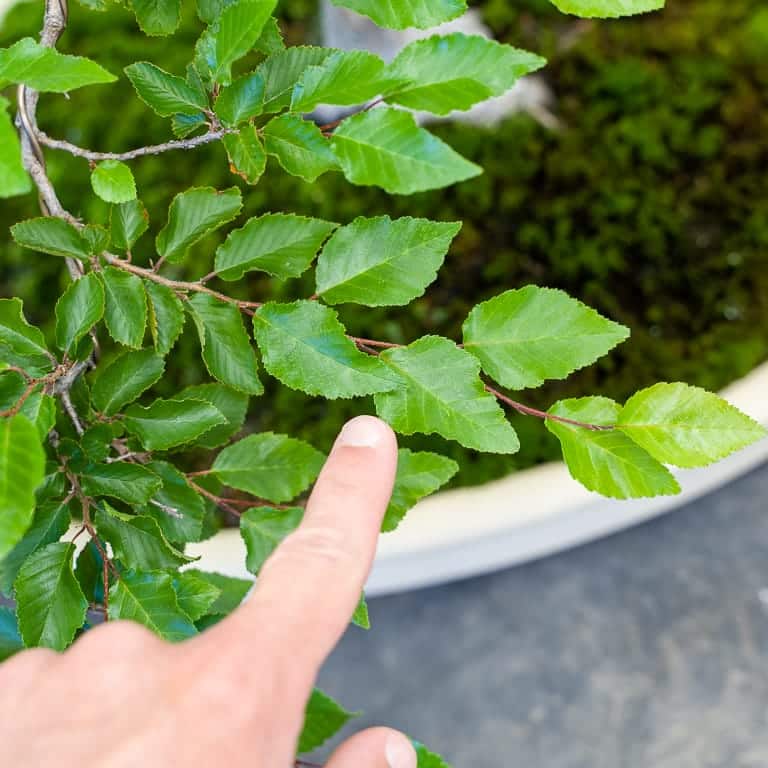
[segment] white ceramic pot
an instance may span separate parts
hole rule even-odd
[[[375,566],[367,587],[370,596],[404,591],[487,573],[550,554],[605,536],[677,508],[736,478],[768,459],[768,438],[706,469],[675,471],[683,490],[679,496],[627,501],[609,500],[590,492],[574,481],[563,463],[551,463],[523,471],[485,485],[442,492],[423,501],[412,510],[397,531],[381,537]],[[202,557],[196,567],[242,576],[247,575],[244,565],[245,551],[238,529],[227,529],[205,542],[188,546],[188,552]],[[768,427],[768,362],[721,393],[729,401]]]

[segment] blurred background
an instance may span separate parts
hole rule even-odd
[[[759,0],[671,0],[665,12],[617,22],[585,22],[561,15],[545,0],[490,0],[473,4],[497,39],[546,55],[550,62],[542,76],[554,99],[549,108],[559,127],[555,130],[522,113],[489,127],[459,124],[432,125],[432,129],[486,170],[483,176],[448,190],[404,197],[349,185],[339,174],[328,173],[311,186],[272,165],[256,188],[243,187],[247,215],[284,209],[346,223],[361,214],[411,215],[465,223],[435,284],[407,309],[341,307],[342,320],[358,335],[405,343],[426,332],[455,337],[472,305],[505,289],[532,283],[561,288],[631,328],[633,337],[594,367],[520,396],[529,404],[546,408],[558,398],[590,393],[624,399],[640,387],[662,380],[682,380],[716,390],[745,374],[768,357],[768,199],[765,172],[768,162],[768,111],[764,110],[768,77],[768,8]],[[138,100],[124,76],[117,84],[46,98],[40,111],[41,127],[50,134],[99,150],[120,150],[168,139],[168,121],[155,116]],[[182,29],[172,38],[150,39],[138,33],[131,15],[110,4],[109,14],[86,10],[75,2],[62,48],[94,57],[113,72],[138,59],[156,60],[172,71],[183,72],[200,27],[188,2]],[[51,307],[66,276],[56,259],[30,264],[30,256],[9,241],[8,225],[36,213],[33,195],[0,202],[0,281],[4,293],[22,296],[32,322],[51,325]],[[195,151],[148,158],[133,165],[141,197],[158,229],[174,192],[196,183],[223,187],[241,182],[228,172],[223,147],[212,145]],[[372,408],[368,400],[328,403],[274,385],[254,405],[250,418],[252,429],[280,429],[327,448],[343,418]],[[462,469],[455,483],[476,484],[560,455],[556,441],[538,421],[518,417],[515,422],[524,449],[515,457],[479,455],[436,437],[408,439],[410,447],[428,447],[458,459]],[[85,161],[48,150],[50,171],[67,208],[97,222],[108,214],[91,191]],[[284,0],[280,5],[284,34],[290,43],[319,39],[315,0]],[[15,5],[0,25],[0,47],[39,29],[42,3]],[[173,380],[184,385],[205,379],[190,323],[174,358]],[[311,275],[303,282],[251,277],[243,293],[286,298],[311,294]],[[198,245],[192,259],[194,275],[208,273],[219,234]],[[148,258],[153,239],[145,236],[136,247],[136,258]]]
[[[658,380],[684,380],[716,391],[768,360],[768,9],[762,0],[670,0],[664,12],[617,22],[588,22],[562,16],[545,0],[489,0],[471,3],[497,39],[547,56],[542,82],[552,96],[544,114],[517,113],[491,126],[445,123],[431,128],[486,171],[483,176],[448,190],[401,198],[350,185],[333,173],[310,186],[271,165],[258,186],[244,189],[247,216],[280,209],[345,222],[359,215],[410,215],[465,222],[436,283],[407,309],[340,308],[343,321],[356,335],[405,342],[427,332],[454,337],[471,306],[505,289],[533,283],[562,288],[632,329],[632,339],[594,367],[521,396],[529,404],[545,408],[558,398],[590,393],[622,398]],[[754,768],[768,765],[768,643],[765,504],[768,474],[760,470],[673,516],[549,560],[463,584],[372,601],[373,633],[351,632],[324,672],[324,684],[348,706],[366,709],[366,719],[406,728],[460,765],[559,768]],[[168,122],[149,113],[123,78],[113,86],[46,97],[39,118],[45,132],[99,150],[118,150],[167,140]],[[184,23],[173,38],[149,39],[138,33],[131,15],[113,6],[106,15],[75,5],[61,48],[95,58],[113,72],[141,58],[182,73],[200,28],[188,3]],[[9,240],[8,225],[37,213],[32,195],[0,202],[0,283],[2,294],[22,296],[29,320],[50,329],[53,304],[66,278],[58,260],[34,262]],[[343,419],[372,408],[367,400],[327,403],[271,384],[249,413],[250,429],[286,431],[327,449]],[[227,170],[223,147],[211,146],[134,163],[139,191],[158,229],[174,192],[196,183],[224,187],[241,182]],[[451,455],[462,465],[455,484],[473,485],[558,457],[558,446],[539,422],[517,417],[523,450],[514,457],[479,455],[436,438],[408,438],[403,444]],[[85,162],[48,150],[50,172],[67,208],[94,221],[106,220],[107,211],[91,192]],[[321,40],[315,0],[282,0],[282,28],[289,43]],[[0,48],[40,28],[41,3],[16,4],[0,23]],[[173,388],[206,379],[189,326],[171,363]],[[310,295],[311,283],[250,277],[242,295],[287,298]],[[191,277],[209,272],[218,234],[195,247]],[[149,257],[150,237],[134,251],[138,260]]]

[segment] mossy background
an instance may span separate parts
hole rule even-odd
[[[524,115],[512,118],[492,130],[453,124],[434,127],[435,132],[486,170],[483,176],[446,191],[394,198],[374,189],[352,187],[334,173],[309,186],[272,166],[256,188],[243,187],[247,216],[283,209],[346,223],[357,215],[411,215],[465,222],[436,283],[411,307],[376,310],[342,306],[342,318],[356,334],[404,343],[428,332],[458,338],[461,323],[473,304],[509,288],[531,283],[562,288],[632,329],[632,339],[595,366],[539,390],[521,393],[519,399],[542,408],[567,395],[604,394],[620,399],[657,380],[683,380],[715,390],[741,376],[768,357],[768,72],[768,14],[760,0],[669,0],[665,12],[617,22],[585,22],[560,15],[544,0],[490,0],[476,3],[499,39],[544,54],[551,60],[544,73],[557,98],[556,113],[564,128],[554,134]],[[155,117],[139,102],[123,76],[119,83],[41,99],[41,128],[93,149],[120,150],[168,139],[169,121]],[[189,6],[182,29],[170,39],[148,39],[138,32],[130,15],[116,6],[103,15],[74,4],[61,50],[91,56],[116,73],[133,60],[146,59],[182,73],[200,28]],[[0,209],[0,283],[3,295],[21,295],[29,318],[51,331],[52,308],[67,278],[60,260],[21,251],[9,240],[8,226],[37,212],[31,196],[2,201]],[[303,396],[268,379],[266,396],[253,400],[248,427],[291,433],[326,449],[344,418],[373,408],[369,400],[328,402]],[[131,164],[157,232],[173,193],[191,185],[229,186],[240,181],[229,173],[222,147],[210,146],[189,154],[179,152]],[[558,456],[557,446],[539,421],[514,416],[523,447],[516,457],[481,456],[436,438],[411,438],[403,443],[443,452],[460,460],[459,484],[475,483]],[[66,206],[85,218],[103,222],[108,211],[91,193],[86,162],[49,150],[49,170]],[[160,392],[205,379],[189,323]],[[312,36],[313,0],[285,0],[281,5],[284,32],[292,44]],[[287,298],[312,294],[312,276],[285,284],[257,277],[237,289],[243,296]],[[39,29],[42,3],[17,6],[1,24],[0,47]],[[194,249],[186,275],[209,272],[218,234]],[[145,236],[134,254],[141,261],[151,256],[152,238]]]

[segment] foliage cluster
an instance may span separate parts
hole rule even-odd
[[[311,186],[268,165],[262,183],[244,200],[245,211],[284,210],[341,222],[369,212],[465,221],[431,291],[401,310],[341,308],[345,323],[362,337],[384,332],[388,338],[404,342],[425,331],[455,338],[470,307],[502,286],[541,282],[566,290],[632,328],[632,338],[594,366],[525,394],[531,404],[544,409],[552,401],[590,391],[621,400],[657,380],[682,380],[716,391],[768,357],[768,217],[760,169],[768,160],[768,119],[760,107],[766,75],[759,63],[768,51],[765,17],[760,1],[679,0],[663,12],[579,29],[544,0],[511,3],[488,0],[477,4],[500,39],[544,52],[550,61],[545,74],[555,90],[563,129],[554,133],[525,117],[511,119],[491,131],[464,125],[436,126],[433,131],[484,169],[483,175],[458,187],[395,199],[373,188],[353,188],[335,174],[325,174]],[[108,14],[74,14],[67,32],[68,47],[96,57],[113,73],[138,58],[162,57],[174,71],[182,69],[198,28],[189,9],[173,38],[139,38],[130,14],[113,7]],[[72,93],[79,119],[72,124],[71,105],[63,100],[47,104],[41,122],[50,132],[98,149],[153,144],[166,138],[166,122],[148,116],[124,79],[109,88],[125,117],[108,129],[97,88]],[[368,399],[326,402],[266,382],[268,394],[247,417],[251,429],[287,431],[327,449],[341,420],[372,408]],[[523,438],[520,452],[511,457],[478,453],[436,438],[407,437],[404,444],[416,450],[434,448],[456,460],[461,468],[452,482],[475,483],[560,455],[556,439],[533,421],[512,415],[512,422]],[[158,221],[176,188],[204,182],[221,188],[231,182],[217,147],[202,147],[193,154],[173,157],[174,175],[166,174],[165,157],[147,158],[133,169],[149,212]],[[55,264],[31,264],[26,254],[9,241],[0,274],[11,295],[24,295],[27,315],[46,328],[63,279]],[[77,161],[63,153],[49,156],[49,171],[63,199],[77,212],[95,219],[105,215]],[[204,377],[192,334],[184,334],[167,366],[165,382],[195,383]],[[287,40],[296,44],[312,36],[315,0],[284,0],[279,7]],[[13,11],[0,30],[0,46],[39,29],[40,7],[26,2]],[[34,215],[34,200],[28,196],[5,201],[0,216],[3,230],[21,218]],[[307,295],[303,280],[268,286],[286,299]],[[204,240],[188,257],[205,264],[212,245]],[[252,290],[263,290],[264,278],[250,275]],[[110,47],[100,45],[108,29]]]
[[[414,41],[389,65],[368,52],[285,45],[270,0],[197,0],[200,33],[183,66],[170,67],[162,52],[122,68],[137,100],[163,120],[177,138],[120,152],[94,150],[41,131],[36,113],[60,94],[112,83],[117,77],[94,60],[56,50],[67,21],[66,3],[48,2],[40,42],[27,36],[0,50],[0,86],[17,85],[17,138],[8,111],[1,114],[0,189],[7,198],[36,189],[42,213],[12,224],[12,240],[38,264],[57,263],[69,276],[52,310],[50,333],[27,321],[22,298],[0,298],[0,590],[12,598],[13,608],[0,610],[3,655],[34,645],[62,650],[98,619],[138,621],[169,641],[182,641],[216,622],[242,600],[249,583],[198,570],[184,547],[212,534],[219,509],[239,519],[249,569],[256,577],[268,556],[302,519],[304,500],[325,459],[318,447],[281,431],[242,432],[250,402],[265,395],[264,381],[326,401],[371,397],[376,413],[402,435],[437,435],[473,451],[512,456],[521,443],[504,410],[540,418],[558,441],[571,474],[589,489],[619,499],[678,493],[678,484],[668,467],[704,467],[761,438],[765,430],[740,411],[704,389],[677,382],[642,387],[622,403],[603,396],[559,399],[545,411],[521,402],[516,394],[591,365],[629,337],[629,330],[558,289],[528,285],[511,287],[469,308],[455,339],[431,333],[404,341],[363,337],[345,325],[339,310],[350,304],[374,310],[404,306],[426,294],[462,225],[453,218],[371,215],[335,220],[265,209],[244,211],[244,196],[256,203],[267,163],[311,185],[323,174],[338,174],[351,184],[403,196],[458,184],[481,175],[482,169],[418,123],[404,107],[444,115],[506,92],[520,77],[544,66],[542,57],[508,45],[457,33]],[[232,173],[229,185],[210,186],[203,178],[164,201],[161,217],[150,216],[142,199],[153,190],[132,172],[149,156],[164,155],[163,173],[172,176],[174,154],[214,145]],[[434,451],[402,449],[383,531],[392,531],[417,501],[445,484],[458,471],[455,461]],[[464,12],[463,0],[333,0],[391,28],[428,27]],[[321,691],[310,697],[299,753],[315,749],[351,716]],[[47,173],[46,154],[67,151],[90,187],[74,215]],[[132,2],[138,26],[150,36],[168,36],[180,26],[180,1]],[[562,11],[592,17],[645,12],[659,7],[659,0],[552,0]],[[193,341],[207,378],[184,386],[164,376],[182,332]],[[319,126],[306,115],[324,103],[353,107],[348,117]],[[306,291],[286,298],[280,286],[291,279]],[[363,597],[352,621],[369,626]],[[440,765],[441,759],[421,749],[423,765]]]

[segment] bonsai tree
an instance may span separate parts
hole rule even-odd
[[[311,185],[323,173],[342,173],[352,185],[377,185],[395,196],[448,186],[481,174],[481,170],[417,123],[409,109],[443,116],[504,93],[521,77],[546,64],[538,55],[480,37],[455,33],[411,42],[389,65],[370,52],[285,45],[275,15],[276,0],[196,0],[201,33],[184,72],[167,72],[162,61],[132,63],[123,71],[148,109],[169,120],[174,137],[163,144],[98,152],[43,133],[36,118],[51,96],[117,79],[95,61],[56,50],[69,16],[65,0],[48,0],[39,42],[27,37],[0,51],[0,88],[15,87],[16,120],[10,118],[10,97],[0,103],[0,196],[37,193],[42,216],[15,223],[10,235],[36,259],[60,258],[71,279],[53,309],[55,329],[49,338],[25,319],[22,297],[0,298],[0,591],[7,597],[0,611],[0,659],[24,647],[66,648],[96,622],[121,619],[139,621],[168,641],[183,641],[219,620],[241,602],[251,583],[196,569],[184,546],[212,535],[217,517],[239,520],[250,571],[256,576],[273,549],[302,519],[302,503],[325,458],[314,446],[282,433],[242,434],[250,402],[263,395],[265,378],[320,399],[373,397],[376,413],[402,435],[436,434],[476,451],[514,454],[520,441],[504,413],[511,410],[537,419],[558,438],[572,476],[593,492],[620,499],[679,493],[679,485],[667,466],[703,467],[765,436],[762,427],[714,394],[682,383],[659,383],[620,403],[594,396],[558,401],[545,412],[528,406],[515,394],[590,365],[628,337],[630,331],[561,291],[537,286],[499,286],[499,295],[471,309],[459,340],[426,335],[405,346],[347,333],[336,307],[399,307],[421,296],[435,279],[461,222],[380,216],[333,222],[275,211],[242,221],[243,196],[272,162]],[[146,156],[167,153],[170,176],[174,154],[218,142],[234,176],[231,188],[182,188],[168,204],[167,220],[150,223],[130,166]],[[458,466],[438,453],[400,449],[395,489],[382,530],[394,530],[415,502],[449,482]],[[387,28],[431,27],[464,13],[465,0],[333,0]],[[88,221],[64,206],[46,169],[46,150],[63,151],[81,159],[95,195],[108,205],[108,217]],[[312,751],[343,725],[351,715],[319,690],[310,699],[299,752]],[[163,373],[185,324],[195,331],[209,380],[183,388]],[[314,270],[314,293],[293,302],[246,293],[243,277],[256,271],[286,281]],[[138,26],[147,35],[171,35],[181,20],[181,0],[132,1]],[[656,10],[664,0],[552,0],[564,13],[608,17]],[[230,229],[204,266],[188,256],[191,247],[223,228]],[[321,126],[308,117],[321,103],[353,108],[349,117]],[[154,257],[134,260],[134,245],[154,229]],[[363,597],[351,621],[370,626]],[[420,747],[423,764],[441,766],[441,759]],[[103,11],[103,0],[89,0],[86,5]]]

